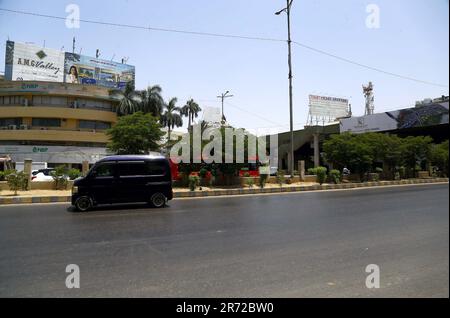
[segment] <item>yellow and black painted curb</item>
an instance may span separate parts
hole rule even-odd
[[[174,198],[187,198],[210,197],[237,195],[266,194],[273,193],[301,192],[304,191],[329,190],[351,189],[358,188],[363,188],[383,186],[402,185],[424,184],[437,183],[448,183],[450,178],[428,178],[426,179],[413,179],[390,181],[367,182],[361,183],[351,183],[331,184],[304,186],[285,187],[263,188],[241,188],[221,190],[196,191],[182,192],[178,192],[174,191]],[[71,202],[71,196],[58,196],[14,197],[0,197],[0,205],[17,204],[51,203]]]

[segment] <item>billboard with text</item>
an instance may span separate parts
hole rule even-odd
[[[335,119],[344,117],[348,116],[349,102],[347,99],[327,96],[309,95],[309,115],[313,121],[313,119],[334,121]]]
[[[119,63],[78,54],[40,47],[33,44],[27,44],[10,41],[7,41],[6,46],[5,75],[5,80],[16,81],[38,81],[61,82],[77,84],[94,85],[117,89],[123,89],[128,82],[134,82],[135,78],[135,67],[130,65]]]
[[[433,103],[419,107],[409,108],[388,112],[380,113],[358,117],[353,117],[340,120],[340,132],[362,133],[367,132],[390,131],[404,129],[440,125],[449,123],[449,106],[448,101],[444,103]]]
[[[64,65],[65,53],[54,49],[43,48],[32,44],[27,44],[10,41],[7,41],[6,45],[5,68],[5,79],[15,81],[25,81],[29,80],[34,81],[48,81],[63,82],[64,76]]]
[[[115,62],[86,56],[72,53],[65,53],[64,76],[64,82],[71,83],[93,85],[98,85],[113,88],[123,89],[128,82],[134,81],[135,77],[135,67],[130,65]]]

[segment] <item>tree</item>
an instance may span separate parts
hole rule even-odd
[[[346,167],[352,171],[359,174],[361,179],[363,179],[365,174],[371,169],[374,161],[374,148],[368,143],[368,139],[362,136],[349,133],[343,133],[345,134],[332,135],[330,139],[324,142],[324,151],[326,160],[331,163],[337,168],[342,169]]]
[[[145,114],[141,112],[136,112],[136,113],[118,118],[118,123],[106,132],[111,140],[107,148],[118,154],[146,154],[152,151],[157,151],[159,148],[159,142],[164,134],[161,130],[161,126],[158,122],[157,119],[150,114]]]
[[[432,138],[427,136],[426,137],[422,136],[412,137],[414,136],[408,136],[402,140],[401,149],[403,161],[407,169],[408,176],[416,177],[416,171],[425,168],[430,161],[431,148]]]
[[[163,89],[158,85],[153,85],[155,86],[150,86],[145,90],[139,92],[141,99],[140,110],[145,113],[149,113],[156,118],[160,118],[163,111],[164,105],[164,101],[161,94]]]
[[[111,96],[119,101],[119,103],[116,109],[117,114],[122,115],[126,115],[131,114],[139,110],[142,102],[142,98],[139,92],[135,91],[134,82],[128,82],[124,90],[116,89],[111,91],[110,94]]]
[[[449,168],[449,140],[448,140],[440,144],[434,145],[433,145],[431,149],[431,153],[430,155],[432,164],[438,168],[444,176],[448,176]]]
[[[165,105],[166,110],[165,111],[162,115],[160,120],[163,127],[167,127],[168,131],[168,139],[170,142],[171,132],[176,125],[176,127],[180,127],[183,125],[183,121],[181,115],[181,108],[176,106],[177,100],[177,98],[172,98],[169,102],[169,103]]]
[[[182,107],[181,111],[182,115],[187,116],[188,118],[188,131],[190,131],[192,127],[192,122],[194,121],[194,117],[197,118],[198,114],[201,110],[200,106],[192,99],[188,100],[190,101],[187,101],[186,105]]]

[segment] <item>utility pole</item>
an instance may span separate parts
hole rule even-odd
[[[286,12],[287,16],[288,36],[288,62],[289,72],[288,76],[289,80],[289,100],[290,122],[290,166],[289,168],[291,177],[295,176],[294,175],[294,144],[293,121],[293,105],[292,82],[293,75],[292,70],[292,64],[291,43],[292,45],[291,36],[290,13],[293,0],[286,0],[287,3],[287,7],[275,13],[276,15],[280,15],[282,12]]]
[[[235,96],[233,95],[228,95],[229,93],[229,91],[225,91],[227,92],[223,93],[219,96],[216,97],[221,99],[222,107],[222,115],[221,124],[224,125],[226,121],[226,119],[224,115],[224,102],[225,98],[230,98]]]

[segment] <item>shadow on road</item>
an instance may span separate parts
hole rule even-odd
[[[157,208],[153,207],[149,204],[145,203],[129,203],[125,204],[121,204],[103,205],[96,206],[94,207],[90,210],[86,212],[81,212],[76,210],[73,206],[69,206],[66,210],[68,213],[77,214],[89,214],[89,213],[102,211],[102,212],[106,211],[110,211],[115,212],[113,211],[135,210],[146,210],[144,209],[150,210],[153,212],[162,210],[169,207],[169,205],[167,205],[163,208]]]

